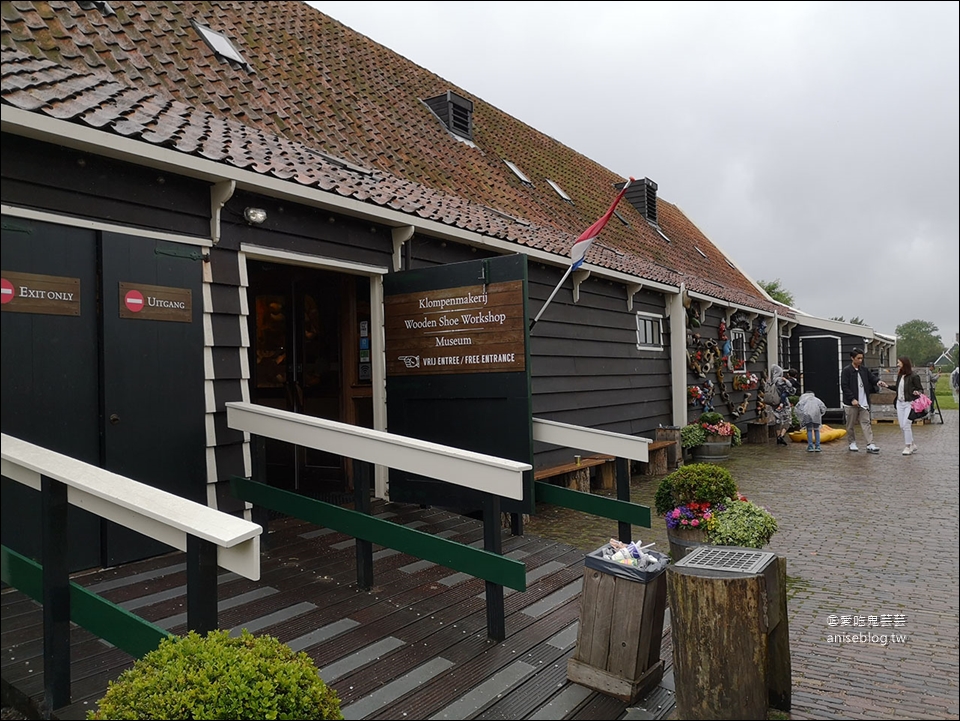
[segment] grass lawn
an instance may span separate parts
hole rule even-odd
[[[937,401],[941,410],[958,410],[958,403],[954,400],[950,386],[950,372],[941,372],[936,388],[936,395]]]

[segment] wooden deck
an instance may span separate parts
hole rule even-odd
[[[631,705],[566,681],[566,664],[576,645],[584,553],[570,546],[533,536],[503,536],[503,553],[527,564],[527,592],[505,590],[506,640],[496,644],[487,638],[483,581],[389,549],[374,547],[374,587],[367,593],[356,588],[355,543],[351,537],[287,517],[271,524],[267,550],[262,553],[262,579],[256,583],[226,571],[219,578],[219,627],[268,634],[313,657],[323,678],[338,691],[346,719],[665,719],[674,709],[669,621],[660,653],[668,667],[662,684],[646,697]],[[186,632],[185,555],[174,553],[125,566],[77,576],[73,580],[176,634]],[[39,705],[43,697],[41,608],[15,589],[4,587],[2,595],[2,680]],[[55,718],[82,719],[105,691],[107,683],[132,664],[133,658],[77,627],[72,628],[72,705],[54,711]],[[374,515],[464,543],[482,546],[482,523],[438,509],[374,502]]]

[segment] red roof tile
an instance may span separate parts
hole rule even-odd
[[[97,10],[83,11],[76,2],[13,2],[2,3],[3,102],[284,179],[565,256],[574,238],[606,210],[622,177],[301,2],[110,2],[117,15],[103,18]],[[673,204],[658,198],[658,221],[669,243],[626,201],[619,207],[629,226],[612,221],[588,255],[588,262],[676,286],[681,282],[708,295],[766,310],[775,308]],[[474,144],[463,143],[445,130],[423,101],[450,90],[474,102]],[[251,68],[218,58],[194,30],[191,19],[228,36]],[[308,150],[312,149],[372,170],[374,174],[357,174]],[[533,183],[523,184],[502,161],[513,160]],[[575,202],[564,201],[545,181],[555,180]]]

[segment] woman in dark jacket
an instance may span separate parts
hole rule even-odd
[[[905,445],[902,455],[911,455],[919,449],[913,441],[912,422],[909,418],[912,401],[923,393],[922,381],[917,374],[913,372],[912,364],[909,358],[901,355],[898,359],[898,373],[894,389],[896,393],[896,406],[899,424],[903,432]]]

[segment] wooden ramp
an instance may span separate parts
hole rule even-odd
[[[219,578],[219,627],[272,635],[313,657],[323,679],[339,693],[345,719],[575,719],[666,718],[673,710],[670,634],[665,632],[660,652],[668,670],[662,683],[643,699],[631,705],[567,681],[565,668],[576,644],[584,553],[572,547],[534,536],[516,537],[503,533],[503,553],[527,564],[527,592],[505,590],[506,640],[498,644],[487,639],[483,581],[389,549],[374,547],[374,587],[367,593],[356,588],[355,540],[342,534],[290,518],[273,521],[258,583],[224,571]],[[176,634],[186,632],[185,557],[180,552],[124,566],[80,575],[73,580]],[[16,590],[4,586],[2,600],[3,685],[39,705],[43,697],[41,608]],[[133,658],[77,627],[72,628],[72,704],[53,713],[57,719],[82,719]],[[374,502],[375,516],[482,548],[483,529],[481,522],[438,509]]]

